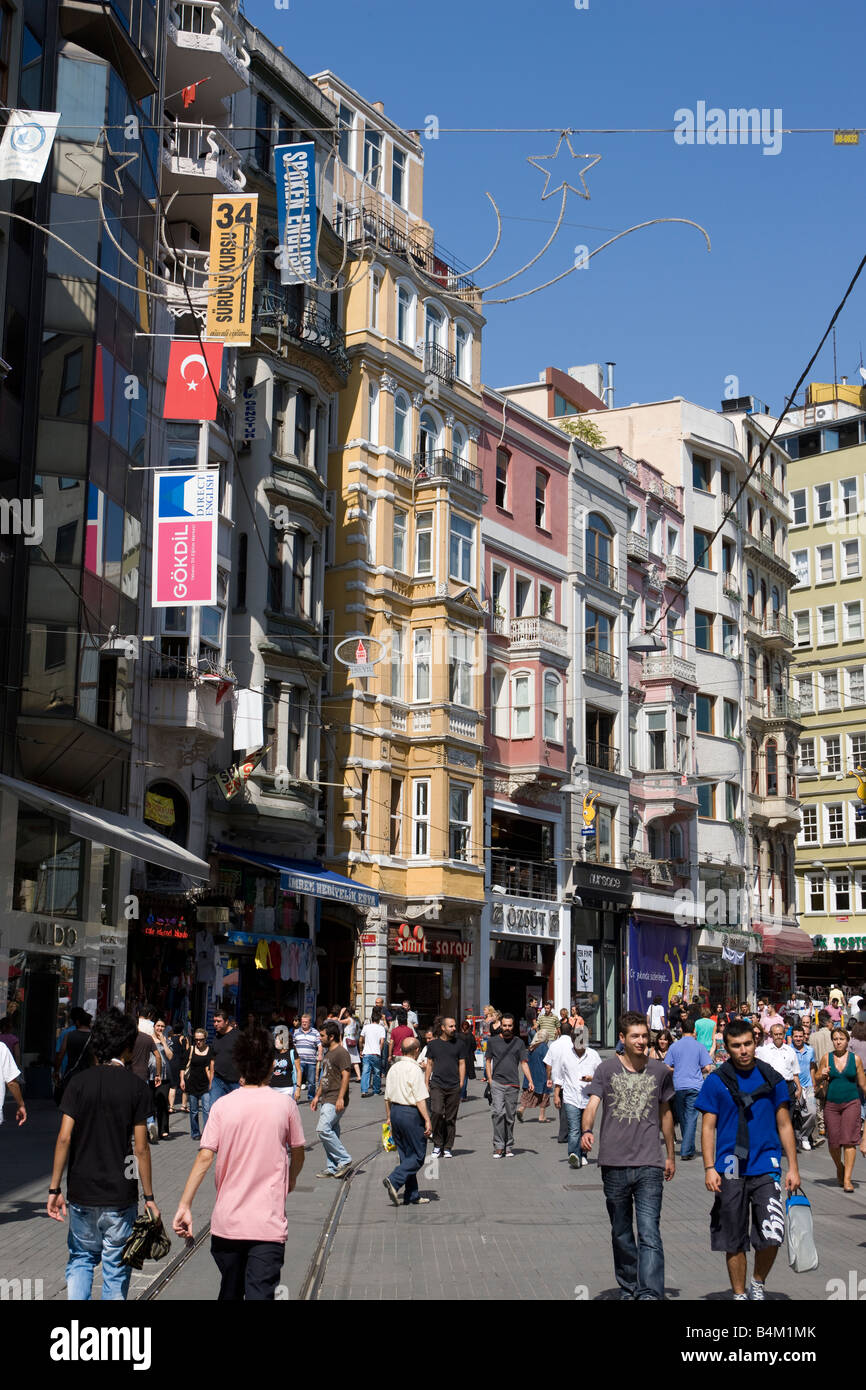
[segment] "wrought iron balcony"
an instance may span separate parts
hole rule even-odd
[[[619,660],[609,652],[587,645],[584,650],[584,673],[599,675],[614,680],[619,680]]]
[[[764,625],[764,635],[768,638],[777,638],[792,645],[794,641],[794,628],[793,621],[785,615],[778,613],[765,614]]]
[[[396,255],[409,265],[423,272],[451,293],[471,298],[477,293],[474,283],[457,265],[453,258],[436,246],[412,237],[407,231],[398,227],[371,209],[351,206],[344,209],[341,217],[335,221],[335,230],[351,247],[372,246],[378,250]]]
[[[588,766],[611,772],[619,772],[621,755],[619,750],[609,745],[587,739],[586,744],[586,762]]]
[[[458,455],[446,450],[432,450],[415,454],[414,459],[416,482],[433,481],[446,478],[479,492],[481,491],[481,472]]]
[[[493,852],[491,856],[491,886],[501,888],[507,895],[530,898],[556,898],[556,872],[555,865],[549,865],[530,860],[516,859],[509,855]]]
[[[612,565],[595,554],[588,553],[586,557],[585,572],[586,576],[593,579],[611,589],[617,589],[618,585],[617,569]]]
[[[447,384],[453,384],[456,374],[456,360],[455,355],[437,343],[426,341],[424,349],[424,367],[425,373],[431,373]]]
[[[345,346],[345,334],[338,324],[327,313],[308,303],[299,311],[293,299],[279,288],[271,286],[257,291],[255,301],[255,317],[263,327],[274,329],[296,343],[317,348],[330,359],[342,374],[348,374],[350,365]]]
[[[789,719],[800,722],[802,710],[800,701],[784,692],[773,692],[771,698],[771,712],[773,718]]]

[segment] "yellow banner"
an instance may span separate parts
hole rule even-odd
[[[175,823],[175,807],[172,799],[149,791],[145,793],[144,812],[145,819],[152,824],[171,828]]]
[[[252,306],[254,278],[254,257],[257,211],[257,194],[227,196],[215,195],[213,199],[210,246],[209,290],[205,338],[209,341],[221,341],[230,346],[248,346],[251,342]]]

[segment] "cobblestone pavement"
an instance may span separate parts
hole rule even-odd
[[[534,1116],[515,1129],[515,1160],[493,1160],[490,1115],[477,1081],[459,1116],[454,1159],[429,1160],[419,1182],[432,1204],[411,1210],[391,1206],[381,1182],[395,1160],[380,1150],[354,1179],[330,1255],[319,1298],[331,1300],[452,1299],[605,1299],[615,1295],[608,1220],[597,1165],[571,1170],[553,1122],[539,1127]],[[42,1299],[63,1301],[66,1227],[45,1216],[45,1202],[58,1117],[53,1103],[35,1102],[27,1126],[18,1131],[9,1105],[0,1137],[0,1279],[42,1279]],[[821,1267],[808,1275],[793,1275],[782,1250],[768,1285],[768,1300],[827,1300],[829,1291],[850,1298],[851,1281],[866,1276],[866,1161],[858,1158],[858,1191],[847,1197],[837,1186],[826,1147],[801,1156],[801,1175],[813,1209]],[[662,1216],[667,1296],[673,1301],[730,1299],[723,1257],[709,1252],[709,1195],[700,1160],[677,1166],[677,1174],[665,1190]],[[315,1134],[315,1116],[302,1104],[301,1113],[310,1150],[297,1189],[289,1201],[289,1235],[280,1297],[295,1298],[301,1287],[336,1191],[334,1182],[313,1178],[324,1162]],[[171,1220],[195,1154],[185,1116],[172,1116],[173,1137],[154,1148],[154,1190],[166,1220]],[[206,1241],[160,1295],[160,1302],[216,1298],[218,1281]],[[357,1161],[376,1149],[385,1105],[377,1098],[362,1103],[355,1087],[343,1129],[348,1147]],[[214,1187],[209,1177],[200,1190],[194,1209],[197,1230],[210,1217]],[[149,1264],[133,1281],[130,1297],[137,1298],[166,1265]],[[181,1251],[174,1237],[171,1258]]]

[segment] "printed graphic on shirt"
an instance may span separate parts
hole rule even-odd
[[[652,1107],[656,1104],[657,1085],[656,1078],[648,1071],[633,1073],[623,1071],[617,1075],[612,1076],[610,1094],[613,1115],[617,1122],[626,1124],[639,1123],[647,1118]]]

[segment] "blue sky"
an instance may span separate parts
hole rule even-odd
[[[717,409],[729,375],[777,411],[802,370],[866,247],[866,135],[858,148],[834,148],[831,134],[785,135],[778,155],[764,155],[760,146],[680,146],[671,135],[577,135],[572,147],[604,157],[586,177],[591,201],[569,196],[565,227],[542,262],[510,288],[525,290],[571,265],[576,244],[594,247],[614,232],[656,216],[688,217],[706,225],[714,244],[709,255],[698,231],[679,225],[653,227],[625,239],[553,288],[515,304],[489,307],[484,347],[484,379],[493,386],[534,379],[545,366],[616,360],[617,404],[680,395]],[[405,127],[423,129],[426,116],[436,115],[442,127],[672,127],[678,108],[782,108],[784,127],[851,127],[866,124],[862,77],[866,11],[860,4],[819,8],[805,0],[660,0],[590,0],[587,10],[575,10],[574,1],[441,0],[435,5],[399,0],[362,4],[339,0],[290,0],[290,10],[277,10],[263,0],[246,0],[245,13],[307,73],[328,66]],[[554,152],[557,135],[445,134],[425,143],[425,212],[442,243],[463,263],[476,264],[493,244],[494,220],[483,192],[490,190],[505,217],[502,247],[486,272],[491,280],[512,273],[541,247],[558,212],[558,197],[541,202],[544,176],[526,163],[527,156]],[[866,271],[837,326],[838,372],[856,379],[862,341],[866,350]],[[812,376],[832,381],[832,352],[828,344]]]

